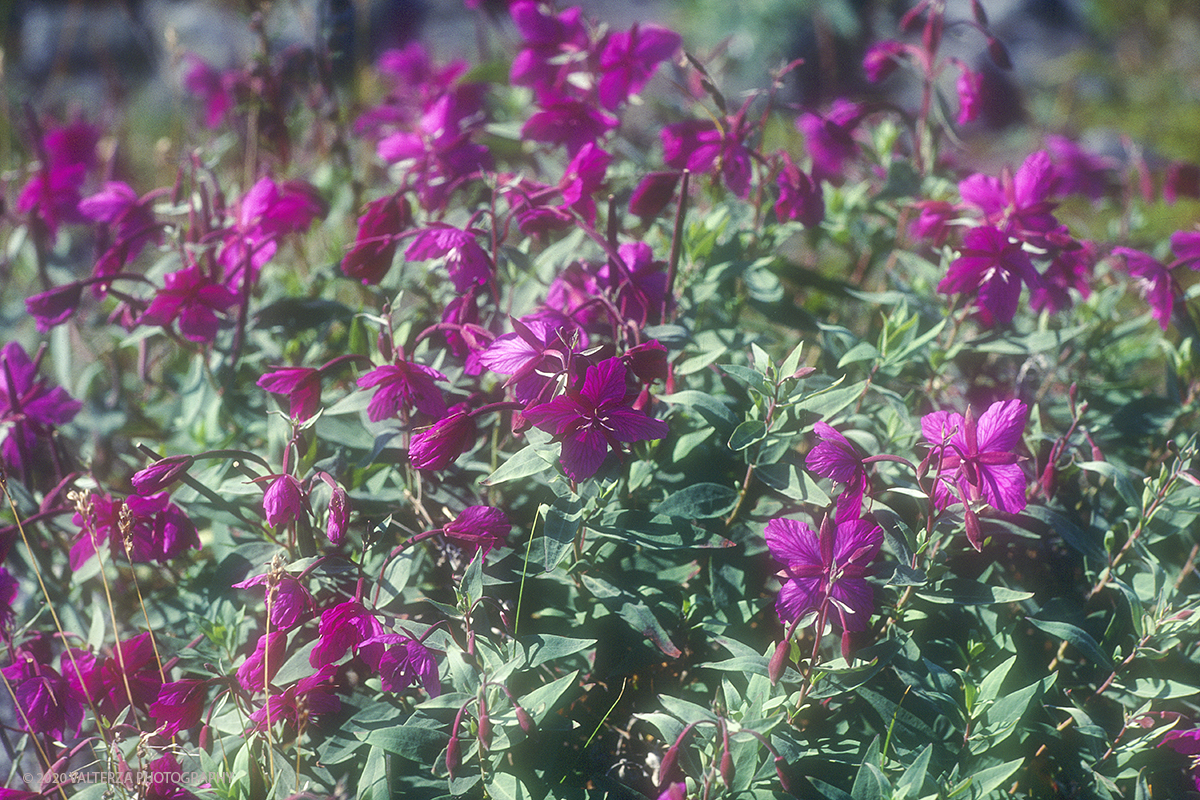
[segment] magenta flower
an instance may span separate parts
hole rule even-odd
[[[0,671],[14,692],[16,704],[22,713],[16,717],[22,727],[32,733],[52,736],[59,741],[66,740],[67,734],[78,735],[83,719],[84,701],[78,692],[74,691],[69,682],[50,666],[41,663],[28,651],[18,649],[14,655],[14,662]]]
[[[497,508],[486,506],[471,506],[466,508],[451,522],[446,524],[442,529],[443,535],[472,552],[482,549],[485,557],[495,548],[505,544],[512,526],[504,512]]]
[[[1174,280],[1167,266],[1145,253],[1129,248],[1119,247],[1112,250],[1113,254],[1123,258],[1127,272],[1134,280],[1136,286],[1150,306],[1154,317],[1165,332],[1169,325],[1177,294]]]
[[[431,426],[413,433],[409,447],[409,455],[412,465],[418,469],[435,471],[444,469],[475,443],[477,436],[477,427],[466,404],[459,404],[449,410],[446,415]]]
[[[1018,513],[1026,507],[1026,481],[1018,462],[1020,458],[1014,451],[1019,447],[1029,411],[1023,402],[1015,400],[994,402],[976,421],[969,408],[966,416],[950,411],[937,411],[923,416],[921,425],[924,438],[932,447],[930,462],[936,471],[935,502],[940,509],[959,502],[973,503],[982,500],[995,509],[1010,513]]]
[[[681,176],[679,170],[669,172],[653,172],[648,174],[638,183],[630,197],[629,210],[645,222],[658,217],[675,195]]]
[[[165,276],[164,285],[139,320],[140,324],[167,326],[178,320],[180,333],[188,340],[200,343],[211,342],[215,337],[220,324],[216,314],[224,312],[237,303],[238,297],[224,285],[214,282],[196,266],[190,266]]]
[[[5,434],[0,445],[0,459],[19,474],[42,464],[42,458],[53,445],[51,438],[54,427],[71,421],[83,405],[72,398],[60,387],[51,388],[37,377],[38,367],[18,342],[7,342],[0,350],[0,430]],[[53,470],[47,469],[47,474],[54,474]]]
[[[813,162],[812,177],[814,181],[825,180],[841,184],[844,163],[856,155],[858,147],[853,138],[853,132],[866,114],[864,106],[842,99],[837,99],[825,116],[814,112],[805,112],[796,121],[797,128],[804,135],[806,148]]]
[[[799,169],[786,152],[780,151],[781,165],[776,181],[780,193],[775,205],[776,216],[780,221],[791,220],[798,221],[810,228],[819,225],[824,218],[825,208],[821,184]]]
[[[368,406],[368,417],[373,422],[397,416],[402,410],[406,414],[410,413],[414,408],[430,416],[439,417],[445,413],[446,407],[442,392],[437,388],[435,381],[447,381],[446,376],[436,370],[417,363],[400,360],[393,364],[384,364],[358,378],[358,387],[363,388],[378,387]]]
[[[31,215],[34,222],[42,227],[53,242],[60,224],[84,222],[86,218],[79,212],[80,190],[87,172],[96,162],[95,149],[100,137],[100,131],[81,120],[69,125],[48,129],[42,137],[43,162],[22,189],[17,198],[16,207],[19,212]]]
[[[1071,289],[1085,299],[1092,293],[1090,287],[1093,269],[1097,260],[1096,246],[1091,242],[1081,241],[1078,248],[1063,251],[1055,255],[1047,269],[1040,275],[1040,286],[1032,290],[1030,296],[1030,306],[1036,310],[1047,310],[1055,312],[1067,309],[1073,305]]]
[[[1116,174],[1117,166],[1112,159],[1100,156],[1085,150],[1075,141],[1060,135],[1049,135],[1045,137],[1046,148],[1052,156],[1055,172],[1053,191],[1055,195],[1080,194],[1094,201],[1102,198],[1107,194]]]
[[[161,241],[162,228],[155,218],[152,208],[155,192],[140,198],[135,190],[126,183],[111,181],[105,183],[101,191],[79,201],[79,211],[85,218],[110,226],[114,240],[113,255],[105,260],[107,270],[112,270],[137,257],[148,243]]]
[[[347,252],[342,261],[342,270],[347,276],[358,279],[365,285],[378,284],[391,268],[399,242],[399,235],[411,226],[413,221],[411,207],[407,199],[398,195],[390,195],[367,204],[365,212],[358,220],[358,232],[354,244]]]
[[[619,126],[619,119],[596,108],[591,102],[563,97],[551,96],[540,99],[539,110],[533,113],[522,127],[521,136],[529,140],[564,146],[569,155],[574,156],[586,145],[595,143]]]
[[[310,654],[309,661],[313,667],[320,668],[334,664],[339,661],[352,649],[357,652],[366,640],[384,633],[383,629],[376,617],[359,602],[354,600],[349,600],[327,609],[322,613],[318,631],[319,641]]]
[[[306,501],[303,490],[298,480],[291,475],[283,474],[274,477],[270,485],[264,492],[263,507],[268,525],[275,527],[296,521],[305,511]]]
[[[475,238],[483,232],[473,229],[464,230],[440,223],[418,232],[404,254],[408,260],[422,260],[443,259],[456,290],[461,293],[468,291],[472,286],[485,284],[493,274],[492,259]]]
[[[231,89],[232,80],[226,75],[220,72],[207,62],[193,54],[188,54],[189,65],[183,76],[183,84],[186,91],[201,101],[205,108],[205,124],[209,129],[219,127],[235,104]]]
[[[981,174],[971,175],[959,183],[959,191],[964,202],[979,209],[988,225],[997,227],[1027,243],[1045,247],[1058,237],[1062,227],[1052,212],[1057,205],[1049,199],[1058,181],[1058,174],[1047,151],[1038,151],[1029,155],[1014,175],[1006,169],[1000,178]]]
[[[363,650],[364,660],[370,668],[379,674],[383,689],[388,692],[397,693],[403,692],[420,682],[429,697],[438,697],[441,688],[437,665],[430,651],[424,644],[409,636],[391,633],[383,633],[365,640]]]
[[[1189,761],[1191,774],[1197,790],[1200,791],[1200,727],[1187,730],[1172,729],[1168,731],[1159,742],[1159,747],[1165,747],[1187,757]]]
[[[536,426],[554,434],[555,439],[562,442],[561,463],[567,475],[575,481],[587,480],[596,473],[610,450],[621,452],[621,444],[664,438],[669,431],[667,423],[650,417],[632,407],[634,397],[628,396],[626,378],[628,370],[618,357],[588,367],[581,390],[570,389],[550,401],[526,410],[525,417]]]
[[[582,21],[582,10],[578,7],[569,8],[556,15],[544,8],[542,4],[533,0],[517,0],[510,4],[509,12],[517,30],[522,36],[524,47],[513,60],[509,77],[513,84],[531,87],[540,92],[565,86],[570,73],[576,70],[581,56],[586,56],[590,47],[589,37]]]
[[[135,473],[130,479],[136,493],[142,496],[152,495],[165,489],[183,476],[194,462],[194,458],[189,455],[177,455],[163,458]]]
[[[845,633],[865,630],[874,606],[873,591],[866,578],[883,542],[883,531],[878,525],[866,519],[850,518],[831,519],[826,516],[817,534],[805,523],[787,519],[774,519],[767,524],[765,535],[771,555],[783,568],[784,583],[777,598],[776,609],[779,617],[785,624],[796,622],[810,614],[815,614],[820,623],[837,623]]]
[[[972,70],[964,64],[956,82],[956,87],[959,103],[959,110],[956,122],[960,125],[965,125],[972,122],[978,118],[981,100],[982,84],[982,75]]]
[[[720,127],[711,120],[688,120],[666,126],[660,134],[663,146],[665,164],[679,170],[686,169],[696,173],[712,173],[714,181],[720,177],[728,188],[744,200],[749,194],[753,155],[744,142],[749,135],[745,120],[746,106],[726,119]]]
[[[289,400],[289,414],[293,419],[303,421],[309,419],[316,414],[320,407],[321,399],[321,373],[317,368],[294,367],[280,367],[259,377],[256,385],[269,392],[287,395]]]
[[[316,188],[307,182],[295,180],[278,184],[269,177],[263,177],[250,188],[237,205],[237,212],[234,224],[225,232],[225,240],[217,259],[224,268],[227,280],[236,280],[247,263],[255,274],[276,252],[279,239],[288,234],[304,231],[317,219],[324,217],[329,207]]]
[[[665,28],[651,24],[641,25],[635,24],[629,31],[614,33],[609,36],[599,57],[600,77],[597,88],[599,98],[605,108],[614,111],[631,96],[639,93],[657,69],[660,63],[671,58],[680,48],[683,39],[679,34]]]
[[[579,150],[566,168],[559,187],[563,197],[564,205],[577,213],[590,224],[595,224],[596,210],[594,195],[601,189],[612,156],[593,143],[587,143]]]
[[[7,632],[15,618],[14,605],[20,586],[19,582],[4,567],[0,565],[0,636],[7,638]]]
[[[894,72],[900,64],[902,59],[907,57],[909,53],[909,46],[896,40],[885,40],[874,43],[867,51],[862,62],[864,72],[869,82],[878,83],[884,80]]]
[[[188,780],[182,776],[191,776],[197,774],[185,772],[174,754],[168,752],[150,763],[148,771],[137,773],[136,780],[141,788],[143,800],[193,800],[196,796],[187,790]]]
[[[806,466],[811,472],[845,485],[847,493],[861,497],[867,490],[869,485],[866,469],[862,457],[849,441],[833,427],[823,422],[819,421],[814,424],[814,429],[821,441],[811,449],[806,458]]]
[[[264,601],[269,612],[269,621],[272,628],[282,632],[288,631],[311,618],[315,611],[315,604],[311,593],[297,578],[284,572],[275,574],[267,573],[255,576],[233,585],[233,588],[249,588],[256,585],[264,585]]]
[[[966,233],[960,255],[951,264],[946,275],[938,285],[938,292],[945,294],[976,293],[976,304],[982,324],[986,327],[1010,323],[1015,315],[1023,281],[1033,290],[1041,287],[1041,279],[1028,254],[1022,249],[1021,244],[999,229],[989,225],[971,229]]]
[[[314,718],[325,714],[336,713],[342,706],[335,693],[334,678],[337,669],[331,665],[325,665],[314,674],[297,682],[281,693],[269,695],[265,704],[249,717],[255,723],[254,730],[262,731],[280,721],[297,731],[312,725]]]
[[[286,658],[287,633],[277,630],[273,630],[266,634],[260,636],[254,651],[237,669],[235,675],[240,686],[249,693],[264,691]]]
[[[166,492],[145,496],[131,495],[123,501],[112,497],[93,495],[87,500],[86,517],[77,511],[72,520],[82,529],[68,557],[73,569],[78,569],[94,554],[102,543],[108,541],[110,553],[126,555],[131,563],[166,562],[178,557],[188,549],[200,547],[199,537],[193,522],[180,508],[170,501]]]
[[[26,312],[34,317],[38,332],[45,333],[65,321],[75,313],[81,301],[83,285],[78,282],[72,282],[26,298]]]
[[[166,737],[171,737],[181,731],[190,729],[199,724],[206,706],[207,692],[209,680],[183,679],[176,681],[162,684],[156,700],[150,705],[149,712],[151,717],[160,723],[155,734]]]
[[[1171,266],[1186,266],[1193,270],[1200,270],[1200,230],[1181,230],[1173,233],[1170,238],[1172,249],[1177,258]]]
[[[537,401],[549,387],[557,386],[561,376],[569,374],[577,354],[571,344],[574,340],[569,327],[555,326],[540,320],[513,320],[514,332],[497,337],[481,355],[481,363],[492,371],[512,376],[505,385],[513,387],[515,399],[523,403]]]
[[[328,516],[326,532],[330,542],[335,545],[339,544],[344,537],[349,523],[349,514],[350,510],[347,493],[342,487],[338,486],[333,488],[328,508]]]
[[[163,683],[151,636],[148,632],[115,643],[113,655],[98,659],[85,652],[76,650],[71,654],[63,654],[59,664],[67,680],[76,694],[90,698],[102,715],[109,720],[114,720],[131,705],[146,711],[157,698]]]

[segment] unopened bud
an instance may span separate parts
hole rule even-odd
[[[987,14],[980,1],[981,0],[971,0],[971,8],[975,21],[982,26],[987,26],[988,22]]]
[[[393,352],[391,340],[389,333],[385,332],[381,332],[377,338],[377,345],[382,358],[386,362],[391,362],[393,359]]]
[[[678,741],[666,751],[659,767],[659,784],[660,788],[664,787],[670,784],[678,760],[679,748]]]
[[[1004,44],[994,37],[988,39],[987,46],[987,50],[994,63],[1002,70],[1011,70],[1013,65],[1007,49]]]
[[[968,505],[964,504],[964,513],[966,528],[968,539],[971,544],[977,551],[981,551],[983,539],[981,530],[977,516],[974,511],[970,509]]]
[[[790,653],[791,645],[789,640],[786,638],[778,644],[768,664],[768,676],[773,686],[777,683],[790,662]]]
[[[776,756],[775,761],[775,766],[778,778],[782,789],[787,793],[792,794],[792,791],[787,778],[782,767],[784,763],[782,756]]]
[[[479,702],[478,737],[481,751],[487,751],[490,747],[492,739],[492,727],[485,699],[481,696]]]
[[[514,709],[518,722],[522,730],[527,734],[532,732],[536,726],[532,718],[524,708],[519,705],[514,704]]]
[[[944,19],[941,13],[930,13],[927,19],[925,28],[923,34],[923,44],[926,51],[931,57],[935,54],[940,46],[944,25]]]
[[[460,741],[456,733],[451,737],[447,746],[446,759],[446,765],[448,774],[451,779],[455,778],[455,774],[461,763],[461,748]]]
[[[816,368],[809,366],[798,368],[791,376],[791,379],[797,380],[802,379],[816,372]]]
[[[720,773],[723,781],[727,789],[732,790],[733,782],[735,775],[735,771],[734,764],[730,750],[727,745],[722,754],[720,765]]]

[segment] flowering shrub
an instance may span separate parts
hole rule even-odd
[[[871,47],[862,68],[872,82],[909,68],[922,91],[915,109],[845,97],[826,108],[790,109],[780,93],[792,63],[737,105],[679,35],[655,24],[619,29],[536,0],[514,0],[501,18],[478,17],[514,49],[482,65],[437,63],[418,42],[386,53],[356,91],[334,85],[328,52],[290,49],[225,74],[190,56],[185,82],[206,122],[170,186],[123,175],[123,140],[99,122],[30,113],[17,131],[27,149],[5,185],[7,343],[0,352],[0,632],[4,640],[2,733],[11,765],[5,797],[142,793],[149,797],[799,797],[803,798],[1180,797],[1195,777],[1200,693],[1196,330],[1200,233],[1188,226],[1163,238],[1144,225],[1155,178],[1186,203],[1186,166],[1096,156],[1061,134],[1000,169],[974,169],[958,136],[986,101],[980,75],[941,47],[952,4],[923,0],[900,19],[902,38]],[[982,57],[1008,69],[1008,54],[977,2],[962,3]],[[115,776],[101,789],[69,776],[82,770]]]

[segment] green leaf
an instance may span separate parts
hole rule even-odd
[[[1172,699],[1182,697],[1193,697],[1200,694],[1200,688],[1180,682],[1158,678],[1138,678],[1116,685],[1138,697],[1150,699]]]
[[[931,744],[925,746],[897,781],[896,787],[898,794],[898,800],[906,800],[919,797],[924,784],[933,749]]]
[[[1032,517],[1048,525],[1053,532],[1058,533],[1067,544],[1078,552],[1098,562],[1106,561],[1106,556],[1100,536],[1089,533],[1081,528],[1064,515],[1047,507],[1031,505],[1026,508],[1022,515]]]
[[[659,399],[669,403],[680,405],[693,409],[701,414],[711,423],[730,431],[738,424],[738,420],[730,408],[715,397],[709,394],[694,390],[686,390],[670,394],[659,395]]]
[[[670,516],[700,519],[719,517],[729,512],[737,504],[738,490],[725,485],[710,483],[696,483],[668,496],[653,509],[655,513]]]
[[[1079,462],[1078,466],[1082,469],[1095,473],[1111,480],[1120,495],[1130,508],[1141,509],[1141,494],[1124,470],[1110,462],[1102,461]]]
[[[536,723],[539,723],[549,715],[568,690],[572,688],[579,671],[575,670],[570,673],[550,683],[544,685],[520,697],[520,705],[529,713]]]
[[[720,366],[721,370],[745,385],[761,394],[766,395],[771,392],[771,388],[764,374],[752,368],[733,364]]]
[[[752,419],[741,422],[735,429],[728,442],[730,448],[736,452],[744,450],[765,438],[767,434],[767,425],[763,420]]]
[[[1003,662],[996,667],[989,670],[979,685],[978,693],[975,702],[977,708],[990,703],[998,697],[1003,683],[1016,661],[1016,656],[1014,655]]]
[[[1025,761],[1021,758],[975,772],[972,777],[971,790],[971,796],[976,800],[982,800],[1007,782],[1014,775]]]
[[[1112,663],[1108,656],[1100,650],[1099,645],[1089,633],[1072,624],[1060,621],[1044,620],[1029,616],[1028,621],[1041,630],[1057,638],[1065,640],[1090,659],[1094,663],[1107,669],[1112,669]]]
[[[553,464],[547,461],[540,453],[535,445],[529,444],[508,459],[502,464],[484,481],[484,485],[494,485],[535,475],[544,471]]]
[[[525,657],[524,668],[535,668],[543,664],[587,649],[596,644],[596,639],[579,639],[547,634],[537,634],[520,637],[519,642]]]
[[[952,578],[942,581],[933,589],[915,592],[916,596],[936,604],[985,605],[1019,602],[1034,597],[1033,593],[1018,591],[1002,587],[995,587],[965,579]]]
[[[467,600],[468,607],[473,607],[483,596],[482,563],[483,549],[477,551],[474,557],[465,569],[461,583],[462,591]]]
[[[543,534],[542,538],[543,550],[542,564],[544,572],[549,572],[556,568],[564,556],[571,548],[579,532],[582,513],[582,500],[565,501],[567,507],[563,507],[561,501],[550,507],[543,505],[541,511],[543,522]]]
[[[517,777],[509,773],[503,772],[496,772],[491,775],[491,781],[486,784],[489,796],[497,800],[529,800],[531,794]]]
[[[868,342],[860,342],[847,351],[837,363],[836,368],[841,369],[848,364],[869,360],[875,360],[879,358],[880,354],[877,348]]]
[[[865,382],[858,382],[849,386],[841,387],[837,386],[844,379],[840,379],[829,387],[803,397],[791,407],[796,411],[808,411],[824,419],[828,419],[852,404],[861,396],[866,385]]]
[[[355,732],[368,744],[373,748],[381,748],[388,752],[419,763],[431,763],[446,746],[449,740],[449,735],[441,729],[411,725],[393,725],[363,732]]]
[[[889,782],[878,765],[868,760],[864,760],[860,766],[851,790],[851,800],[883,800],[891,797],[891,787]]]

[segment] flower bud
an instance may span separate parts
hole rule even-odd
[[[75,282],[54,288],[26,299],[27,312],[35,318],[38,331],[44,333],[66,320],[76,311],[81,300],[82,284]]]
[[[725,785],[728,790],[732,790],[733,780],[735,776],[735,771],[734,764],[728,742],[726,742],[726,746],[722,754],[720,765],[720,774]]]
[[[679,743],[677,740],[666,752],[659,766],[659,786],[664,787],[670,784],[674,773],[679,753]]]
[[[479,700],[478,734],[478,738],[481,751],[487,751],[490,747],[492,739],[492,727],[485,699],[482,695]]]
[[[663,211],[674,196],[681,174],[677,172],[654,172],[646,175],[633,191],[629,207],[631,212],[645,221],[654,219]]]
[[[532,718],[523,707],[514,703],[514,710],[519,724],[522,730],[527,734],[531,733],[535,729],[536,725]]]
[[[987,44],[987,50],[994,63],[1002,70],[1011,70],[1013,65],[1007,49],[1004,44],[997,39],[993,37],[988,39]]]
[[[194,458],[190,455],[168,456],[159,460],[134,474],[130,480],[137,494],[144,496],[149,496],[163,490],[183,476],[194,462]]]
[[[941,13],[933,12],[928,16],[923,33],[923,45],[926,52],[932,57],[939,49],[944,27],[944,18]]]
[[[982,26],[987,26],[988,22],[988,18],[985,10],[980,0],[971,0],[971,8],[975,21]]]
[[[344,536],[348,525],[349,515],[348,497],[346,491],[339,486],[334,489],[328,506],[327,536],[332,544],[338,544]]]
[[[446,759],[446,765],[448,774],[451,779],[456,777],[455,773],[461,764],[461,748],[460,741],[457,734],[451,736],[447,746]]]
[[[775,766],[777,774],[781,787],[786,793],[793,794],[787,778],[782,768],[783,760],[783,756],[775,756]]]
[[[772,685],[777,683],[790,662],[789,658],[791,645],[790,640],[786,638],[778,644],[769,662],[768,669],[768,675]]]

